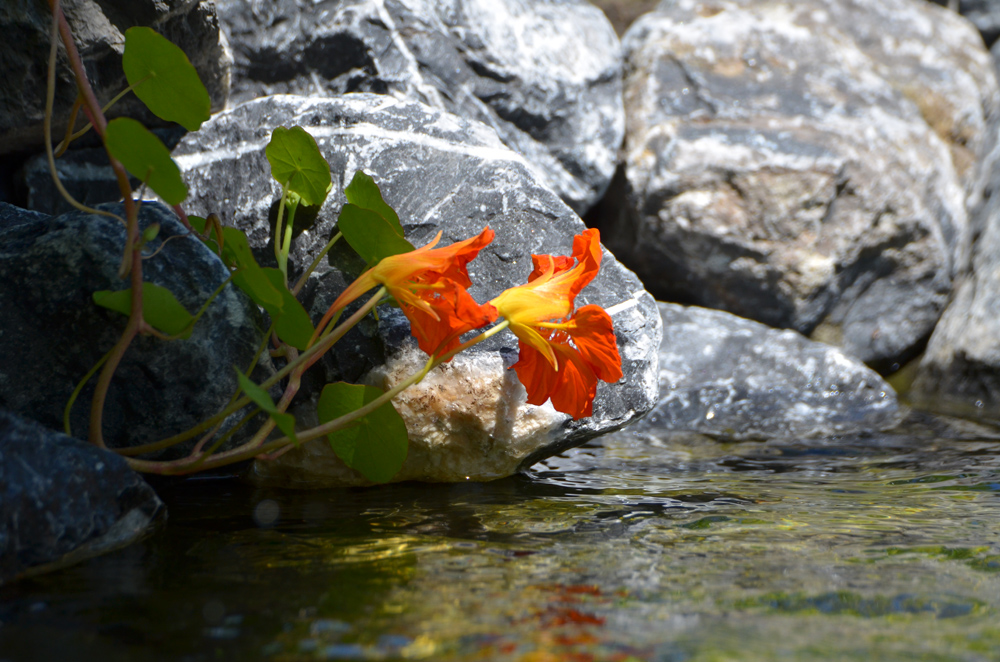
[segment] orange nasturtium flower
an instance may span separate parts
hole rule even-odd
[[[577,419],[591,415],[598,378],[608,383],[615,382],[622,378],[621,362],[610,316],[598,305],[586,305],[574,311],[574,298],[597,275],[602,257],[598,230],[589,229],[575,237],[572,256],[532,255],[534,268],[526,285],[508,289],[490,302],[509,323],[511,331],[519,338],[519,360],[513,367],[527,391],[529,404],[540,405],[550,398],[554,408]]]
[[[492,241],[494,233],[488,226],[477,236],[440,248],[435,248],[441,237],[440,231],[430,244],[412,251],[383,258],[373,267],[365,272],[342,293],[330,308],[329,316],[377,285],[384,285],[410,321],[413,335],[417,338],[419,347],[429,355],[444,354],[460,345],[459,337],[467,331],[478,328],[496,320],[497,310],[490,304],[479,305],[466,290],[471,284],[466,265],[477,256],[480,250]]]

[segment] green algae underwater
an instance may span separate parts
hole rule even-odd
[[[145,542],[50,575],[0,588],[0,660],[57,659],[88,660],[444,660],[672,662],[742,660],[1000,660],[1000,434],[988,428],[917,414],[895,432],[814,440],[724,443],[693,435],[618,432],[535,466],[531,473],[487,484],[432,485],[404,484],[365,489],[300,492],[259,489],[228,479],[198,478],[159,486],[171,512],[167,524]]]

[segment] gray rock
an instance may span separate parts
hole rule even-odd
[[[82,148],[72,147],[55,160],[60,182],[75,200],[91,207],[101,203],[120,201],[122,197],[117,178],[110,166],[106,150],[102,147]],[[23,194],[24,208],[52,215],[58,215],[76,209],[64,199],[54,184],[46,155],[41,153],[27,159],[16,175],[15,187]],[[157,135],[169,149],[175,146],[186,131],[181,127],[177,126],[171,129],[153,129],[153,133]],[[134,190],[139,188],[141,181],[130,175],[130,183]]]
[[[53,570],[123,547],[144,537],[153,525],[166,517],[166,509],[149,485],[130,469],[123,457],[49,430],[0,408],[0,584],[22,577]]]
[[[623,41],[627,60],[625,91],[628,116],[624,166],[606,199],[607,216],[597,219],[610,249],[637,272],[657,298],[719,308],[778,327],[791,328],[832,343],[880,369],[889,369],[918,353],[942,311],[955,276],[967,262],[970,231],[965,204],[975,205],[984,190],[986,168],[995,139],[998,92],[992,67],[967,21],[936,6],[904,0],[870,3],[847,0],[722,0],[707,10],[702,2],[666,2],[632,26]]]
[[[919,405],[940,411],[976,417],[1000,415],[1000,319],[997,314],[1000,309],[1000,187],[995,187],[989,201],[980,211],[985,229],[975,245],[971,272],[965,275],[958,284],[954,295],[933,333],[920,363],[908,397]],[[1000,180],[1000,166],[994,175]]]
[[[270,94],[334,95],[349,92],[375,92],[410,98],[492,126],[507,145],[523,155],[541,180],[555,189],[570,206],[581,213],[601,197],[612,176],[625,125],[621,97],[620,49],[617,37],[603,13],[584,0],[429,0],[407,1],[360,0],[276,1],[217,0],[218,13],[235,55],[233,100],[238,102]]]
[[[249,102],[213,118],[196,134],[188,134],[174,153],[192,192],[188,205],[192,212],[220,211],[223,221],[246,230],[252,244],[265,255],[270,231],[268,216],[279,192],[263,153],[273,127],[300,125],[310,132],[331,164],[334,188],[311,225],[293,242],[292,255],[296,268],[307,263],[329,238],[344,200],[343,189],[359,168],[372,175],[400,217],[409,240],[420,247],[442,230],[444,244],[467,238],[490,226],[497,238],[469,265],[476,301],[489,300],[508,287],[524,283],[531,269],[531,253],[570,254],[573,235],[585,229],[578,216],[536,177],[523,158],[503,145],[490,128],[414,102],[363,93],[331,98],[271,97]],[[616,385],[599,384],[593,418],[572,421],[549,406],[536,407],[524,404],[524,392],[510,367],[516,355],[516,341],[507,331],[459,357],[420,386],[403,393],[396,402],[410,429],[410,457],[398,479],[453,480],[496,478],[632,420],[652,406],[656,397],[656,355],[661,325],[654,303],[635,277],[606,252],[600,275],[577,299],[579,305],[593,303],[611,309],[623,361],[624,379]],[[363,329],[356,338],[364,345],[377,335],[387,361],[381,368],[368,370],[380,356],[377,352],[363,358],[325,362],[322,383],[367,372],[366,380],[386,385],[422,365],[425,359],[415,348],[406,320],[397,309],[381,310],[377,329]],[[325,444],[316,443],[282,457],[282,465],[258,463],[258,471],[275,482],[356,483],[362,479],[338,464]],[[334,252],[316,275],[316,300],[329,301],[360,266],[343,254]],[[320,468],[321,460],[304,455],[326,452],[330,467]],[[306,301],[316,316],[325,304]],[[354,340],[346,339],[343,351],[354,352]]]
[[[116,342],[125,326],[125,317],[95,305],[91,298],[94,291],[123,289],[128,283],[117,276],[124,244],[124,226],[114,219],[75,212],[53,218],[26,211],[24,219],[0,223],[0,406],[61,431],[64,408],[77,383]],[[107,446],[115,448],[150,442],[182,431],[217,412],[237,388],[233,365],[246,370],[263,338],[260,316],[255,306],[230,284],[209,307],[189,339],[167,342],[150,337],[137,338],[127,352],[111,385],[104,416],[104,433]],[[227,268],[198,238],[191,237],[169,209],[157,202],[142,203],[139,225],[160,224],[159,236],[147,245],[143,278],[170,289],[192,315],[229,276]],[[72,410],[72,433],[87,436],[90,400],[95,380],[91,380]],[[17,209],[0,202],[0,219],[17,215]],[[121,204],[100,205],[101,209],[123,214]],[[266,375],[271,368],[266,354],[258,375]],[[174,457],[181,451],[176,448],[162,457]]]
[[[650,414],[631,429],[639,431],[655,429],[701,433],[721,440],[734,441],[819,437],[887,429],[899,422],[900,412],[894,390],[873,371],[837,349],[789,330],[779,331],[722,311],[659,303],[664,329],[660,353],[659,381],[660,401]]]
[[[120,64],[125,30],[136,25],[152,27],[181,48],[189,57],[207,88],[216,110],[223,107],[228,99],[231,58],[220,32],[213,2],[206,1],[168,0],[63,0],[62,6],[72,29],[91,82],[100,103],[106,103],[128,85]],[[42,144],[42,121],[44,116],[51,19],[47,3],[30,0],[5,0],[0,9],[0,31],[6,36],[0,47],[0,75],[5,83],[0,88],[0,154],[39,148]],[[70,109],[76,96],[76,85],[65,57],[60,57],[57,75],[53,136],[62,136]],[[149,126],[163,122],[150,114],[134,95],[128,95],[109,112],[111,116],[125,115],[139,119]]]
[[[984,42],[987,47],[992,46],[1000,35],[1000,5],[994,0],[930,0],[938,5],[947,6],[957,9],[959,13],[972,22],[980,33]]]

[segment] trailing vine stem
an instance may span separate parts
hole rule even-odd
[[[127,349],[137,334],[145,328],[142,312],[142,260],[138,226],[138,211],[132,196],[132,191],[127,174],[123,166],[107,149],[105,138],[107,121],[90,83],[72,35],[72,31],[60,6],[60,0],[48,0],[53,16],[53,42],[57,30],[62,40],[68,60],[75,77],[79,94],[83,101],[83,109],[94,129],[103,142],[122,195],[126,216],[126,240],[119,274],[123,279],[128,273],[132,287],[130,315],[126,327],[118,341],[109,353],[99,375],[91,406],[89,432],[88,436],[91,443],[103,448],[107,448],[102,432],[103,410],[111,380]],[[51,150],[51,109],[47,108],[45,121],[49,128],[47,139],[47,149]],[[48,95],[54,98],[54,66],[50,60],[49,85]],[[53,177],[57,176],[53,168]]]

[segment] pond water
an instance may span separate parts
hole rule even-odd
[[[47,576],[0,588],[0,661],[15,660],[468,660],[668,662],[715,660],[1000,660],[1000,436],[985,429],[919,416],[895,433],[808,441],[726,444],[695,436],[615,433],[539,465],[529,474],[487,484],[419,485],[313,492],[266,490],[223,479],[199,479],[160,487],[171,514],[165,527],[143,543]]]

